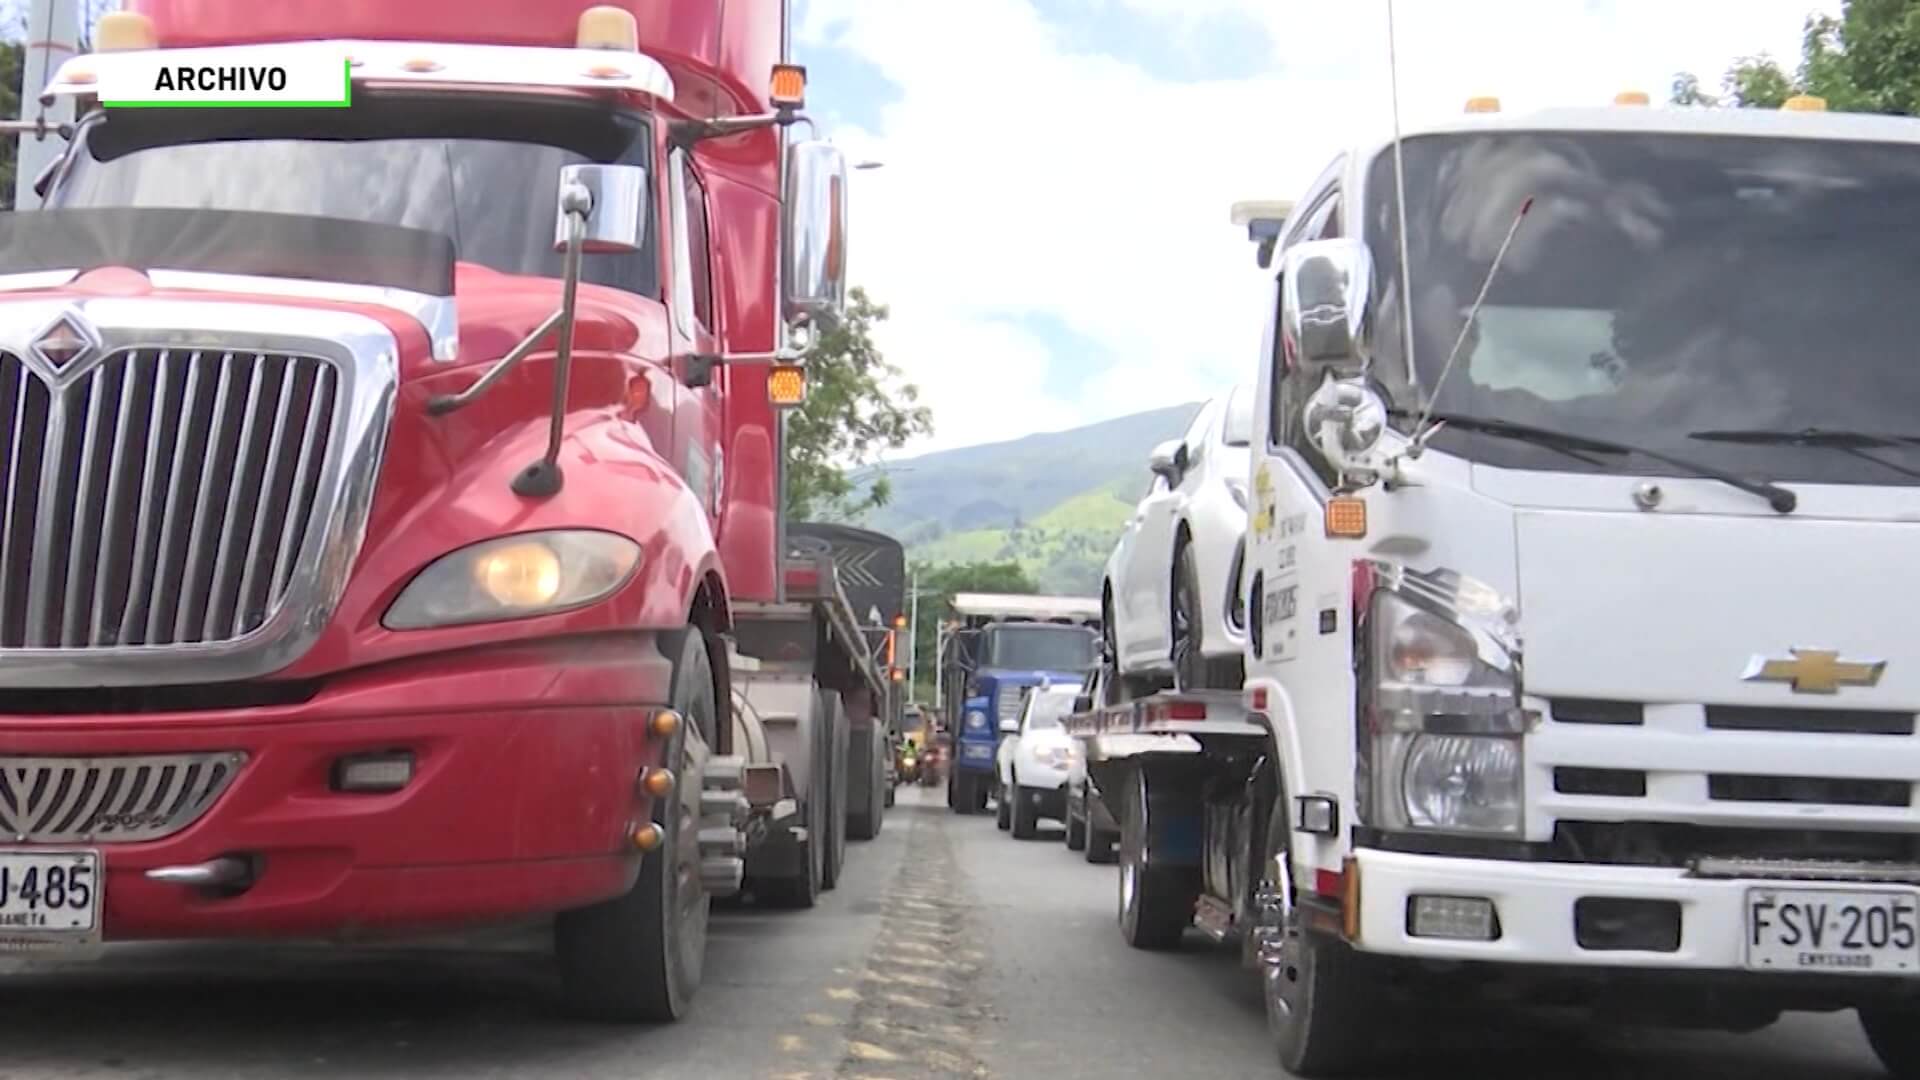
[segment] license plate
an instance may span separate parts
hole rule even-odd
[[[1905,974],[1920,971],[1920,893],[1897,891],[1855,891],[1771,888],[1750,890],[1747,895],[1747,967],[1758,970],[1845,974]]]
[[[0,851],[0,952],[67,948],[99,940],[103,885],[100,854],[95,850],[45,852]]]

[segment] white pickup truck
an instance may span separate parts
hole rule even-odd
[[[1338,157],[1283,222],[1243,213],[1273,279],[1258,378],[1246,563],[1247,679],[1241,695],[1163,695],[1074,716],[1069,729],[1091,740],[1119,731],[1156,740],[1156,750],[1090,754],[1088,767],[1122,824],[1121,927],[1136,946],[1172,945],[1188,924],[1241,942],[1263,979],[1283,1066],[1306,1077],[1349,1071],[1390,1037],[1411,1002],[1475,1004],[1474,1022],[1499,1025],[1503,1007],[1550,1001],[1658,1023],[1752,1030],[1791,1010],[1857,1009],[1870,1042],[1895,1077],[1920,1077],[1920,557],[1920,263],[1912,255],[1920,207],[1920,120],[1827,114],[1802,99],[1783,111],[1615,108],[1477,114]]]

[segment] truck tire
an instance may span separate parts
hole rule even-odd
[[[875,839],[881,830],[885,808],[892,805],[892,788],[888,781],[887,752],[886,740],[881,737],[882,729],[869,728],[865,733],[851,736],[863,740],[865,750],[863,759],[868,780],[859,805],[850,808],[847,819],[846,833],[849,839],[862,841]]]
[[[831,836],[831,785],[826,763],[831,734],[826,716],[814,715],[814,761],[809,773],[807,798],[801,816],[806,829],[806,839],[798,841],[801,869],[790,876],[756,878],[755,889],[757,897],[772,906],[791,909],[808,909],[815,906],[824,887],[825,863]],[[816,711],[822,707],[816,694]]]
[[[1038,804],[1037,793],[1018,785],[1017,780],[1011,787],[1011,833],[1014,838],[1020,840],[1031,840],[1037,835],[1038,813]]]
[[[703,630],[696,626],[662,636],[659,648],[674,663],[669,703],[685,720],[666,748],[665,759],[677,775],[674,795],[654,803],[652,818],[665,832],[661,847],[643,856],[635,883],[627,893],[594,906],[561,913],[555,921],[554,948],[565,994],[575,1012],[593,1019],[624,1022],[668,1022],[684,1017],[701,982],[711,901],[702,884],[698,835],[703,782],[699,764],[717,729],[718,709],[711,660]]]
[[[1863,1008],[1859,1010],[1860,1022],[1870,1044],[1889,1075],[1896,1080],[1917,1080],[1920,1076],[1920,1014],[1910,1009],[1875,1009]]]
[[[1270,942],[1260,950],[1263,989],[1269,1025],[1282,1067],[1292,1075],[1309,1078],[1341,1076],[1367,1063],[1368,1054],[1383,1031],[1392,1030],[1392,1020],[1382,1023],[1384,1004],[1372,995],[1359,958],[1344,942],[1304,930],[1300,922],[1289,854],[1290,828],[1284,794],[1277,798],[1269,819],[1259,892],[1267,902],[1260,906],[1256,931]]]
[[[823,689],[820,693],[822,714],[827,720],[827,740],[828,794],[827,842],[822,869],[822,890],[837,888],[845,862],[849,820],[850,723],[841,697],[837,692]]]
[[[1150,782],[1147,769],[1134,768],[1128,777],[1129,795],[1121,837],[1118,916],[1122,934],[1128,944],[1138,949],[1161,950],[1176,948],[1192,921],[1198,890],[1192,867],[1172,867],[1153,864],[1148,857]]]
[[[1069,796],[1065,813],[1065,846],[1070,851],[1083,851],[1087,848],[1089,823],[1087,817],[1083,789],[1079,806],[1079,813],[1076,817],[1074,799]]]

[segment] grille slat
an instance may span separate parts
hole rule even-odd
[[[98,464],[97,455],[107,373],[106,369],[96,369],[86,377],[87,399],[86,417],[80,436],[78,455],[77,494],[73,504],[72,523],[64,582],[65,594],[59,620],[60,626],[56,643],[65,647],[88,644],[79,637],[90,616],[89,576],[84,573],[90,547],[97,544],[100,534],[95,511],[104,511],[104,506],[96,497]]]
[[[319,527],[321,482],[333,455],[340,382],[334,363],[314,356],[246,350],[119,349],[67,377],[44,376],[15,355],[0,353],[0,525],[0,649],[158,648],[230,641],[262,628],[284,600],[307,540]]]
[[[156,840],[182,830],[200,818],[229,786],[246,756],[233,752],[93,758],[0,758],[0,836],[27,843],[122,843]]]

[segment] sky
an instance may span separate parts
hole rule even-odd
[[[1253,376],[1261,331],[1261,279],[1244,232],[1228,223],[1233,201],[1297,198],[1340,149],[1392,130],[1385,0],[797,0],[795,54],[809,69],[810,111],[851,160],[883,166],[853,173],[849,277],[893,309],[876,340],[934,408],[936,431],[893,457],[1073,427],[1150,408],[1202,399]],[[1693,71],[1711,91],[1734,58],[1766,52],[1794,66],[1805,16],[1838,7],[1822,0],[1400,0],[1395,10],[1402,125],[1455,116],[1470,96],[1496,94],[1506,109],[1609,103],[1620,90],[1641,89],[1663,102],[1676,71]]]

